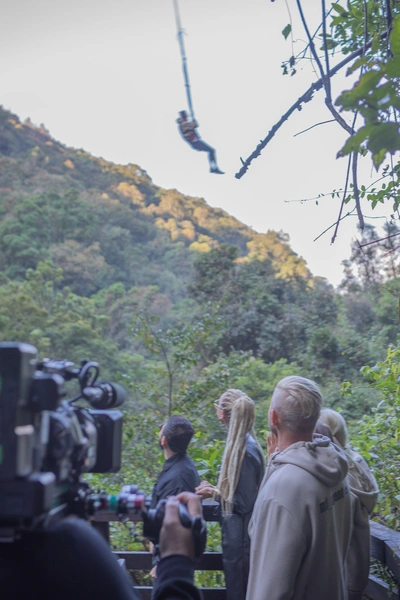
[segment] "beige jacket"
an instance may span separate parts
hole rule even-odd
[[[347,558],[347,571],[349,600],[361,600],[363,591],[367,585],[370,565],[370,537],[369,516],[372,512],[377,501],[379,491],[377,483],[365,460],[357,453],[351,450],[346,450],[349,462],[348,479],[353,498],[353,531]]]
[[[347,479],[348,464],[344,452],[324,437],[310,442],[299,442],[272,456],[260,489],[249,530],[251,538],[250,573],[246,600],[347,600],[345,572],[346,555],[350,540],[352,517],[351,496]]]

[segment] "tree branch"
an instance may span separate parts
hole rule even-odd
[[[292,137],[295,137],[304,133],[310,130],[315,127],[332,122],[335,122],[335,119],[331,119],[329,120],[317,123],[293,135],[295,136]]]
[[[335,241],[337,234],[338,230],[341,219],[342,211],[345,203],[347,192],[348,183],[350,171],[351,161],[351,155],[349,155],[348,165],[347,169],[345,185],[341,204],[337,221],[336,220],[336,225],[334,233],[331,239],[331,243],[332,245]]]
[[[396,237],[400,235],[400,232],[395,234],[389,235],[385,237],[374,240],[373,241],[364,243],[359,245],[360,247],[361,248],[377,243],[384,241],[386,241],[392,238]]]
[[[353,176],[353,190],[357,213],[359,221],[360,229],[363,230],[365,225],[364,220],[363,214],[361,210],[360,199],[358,185],[357,169],[358,159],[358,153],[356,150],[353,154],[352,172]]]
[[[392,254],[397,250],[400,248],[400,245],[396,246],[392,249],[386,253],[382,255],[382,258],[384,258],[391,254]]]
[[[309,43],[310,49],[319,68],[326,95],[325,103],[334,118],[339,124],[349,135],[353,135],[354,131],[353,128],[348,125],[345,120],[334,107],[332,102],[330,77],[329,72],[329,63],[326,39],[326,27],[325,4],[325,0],[322,0],[323,16],[323,22],[324,49],[326,64],[326,74],[319,58],[305,18],[300,0],[296,0],[301,20],[305,30]]]
[[[272,139],[280,128],[296,109],[298,110],[302,110],[302,104],[306,103],[312,100],[314,92],[319,91],[323,86],[323,80],[320,78],[308,88],[306,92],[301,96],[296,101],[271,129],[266,137],[262,140],[260,142],[246,160],[241,159],[242,165],[239,171],[235,174],[235,178],[240,179],[247,171],[252,161],[260,155],[262,151]],[[371,40],[368,44],[350,54],[329,71],[329,77],[333,76],[352,61],[363,54],[365,50],[371,47],[372,42]],[[387,32],[383,32],[381,39],[387,38]]]
[[[318,235],[313,241],[315,242],[316,241],[336,225],[336,222],[335,222]],[[340,221],[349,216],[351,216],[354,209],[351,211],[350,211],[341,217],[340,216]]]
[[[332,101],[331,92],[331,84],[329,74],[329,55],[327,41],[326,18],[326,11],[325,0],[322,0],[322,18],[324,43],[325,63],[327,76],[326,77],[326,83],[325,87],[327,98],[330,102]]]
[[[314,42],[308,27],[302,7],[300,0],[296,0],[297,5],[301,20],[306,33],[309,44],[310,49],[316,63],[320,72],[323,83],[325,91],[327,88],[326,76],[322,64],[320,60],[317,52],[315,48]]]

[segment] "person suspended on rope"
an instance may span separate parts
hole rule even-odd
[[[186,142],[193,148],[198,151],[202,151],[207,152],[210,166],[210,173],[223,174],[225,173],[219,169],[216,162],[215,150],[201,139],[197,132],[198,124],[195,119],[189,120],[188,119],[186,111],[183,110],[179,112],[180,117],[177,120],[180,133]]]

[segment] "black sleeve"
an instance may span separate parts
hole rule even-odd
[[[193,582],[194,570],[194,562],[187,557],[182,555],[174,555],[161,559],[157,567],[157,575],[154,586],[152,600],[202,600],[203,597],[201,593],[195,586]]]
[[[233,512],[240,515],[244,515],[253,511],[254,504],[257,496],[262,476],[262,463],[258,460],[250,453],[246,453],[243,461],[238,483],[234,495],[234,503]]]

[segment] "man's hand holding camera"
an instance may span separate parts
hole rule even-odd
[[[179,504],[181,503],[185,505],[188,512],[191,517],[202,516],[202,509],[199,497],[192,493],[188,492],[184,492],[176,496],[172,496],[167,499],[163,524],[160,535],[160,554],[162,558],[172,555],[183,555],[193,560],[195,556],[195,545],[192,531],[182,525],[179,513]]]

